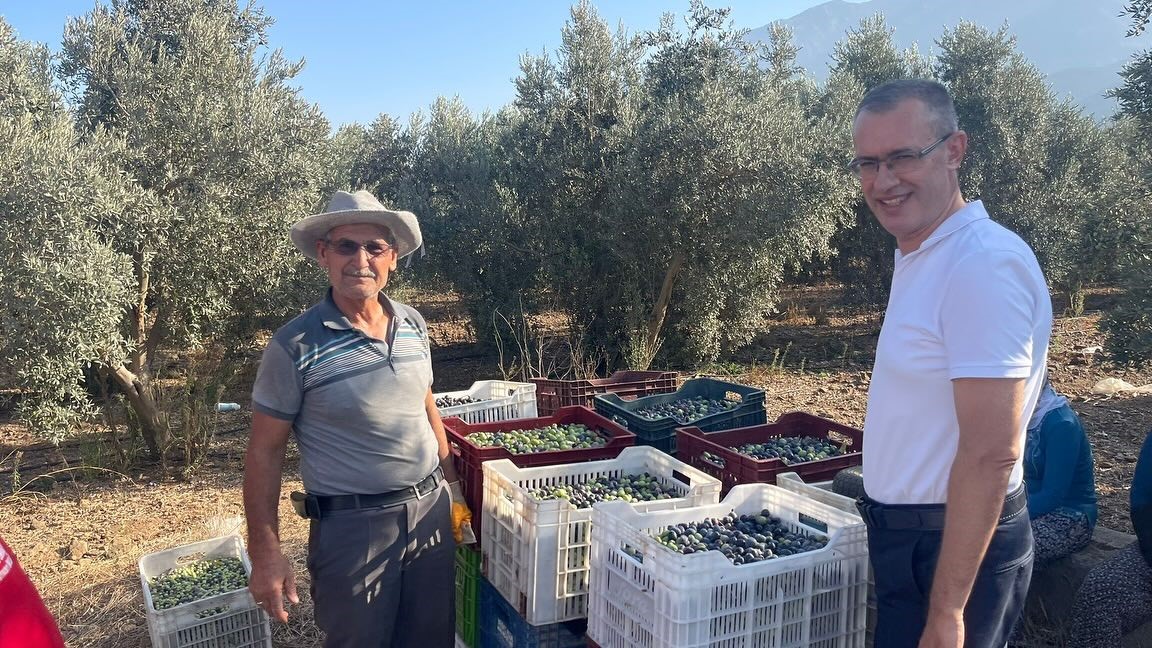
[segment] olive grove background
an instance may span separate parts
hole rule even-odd
[[[287,60],[267,42],[270,18],[259,7],[218,0],[114,0],[69,23],[58,58],[0,22],[0,356],[8,387],[20,390],[19,416],[43,437],[57,441],[94,420],[127,425],[154,456],[182,443],[190,462],[202,447],[209,410],[267,332],[318,299],[323,278],[292,249],[285,232],[297,217],[320,210],[331,190],[369,188],[385,202],[419,214],[427,250],[401,273],[405,284],[460,295],[480,344],[516,339],[534,314],[559,311],[572,322],[579,347],[596,352],[592,368],[698,367],[729,356],[767,326],[783,286],[804,281],[841,281],[846,299],[872,308],[885,304],[893,242],[874,222],[844,164],[851,157],[850,116],[862,93],[880,82],[908,76],[935,77],[950,88],[971,143],[961,182],[968,199],[985,199],[995,217],[1034,245],[1053,290],[1074,314],[1083,310],[1084,286],[1105,284],[1123,289],[1107,320],[1112,358],[1127,364],[1152,360],[1152,53],[1137,54],[1114,83],[1122,112],[1102,123],[1053,93],[1040,73],[1016,51],[1011,33],[962,24],[940,33],[931,56],[896,49],[882,17],[865,20],[836,46],[827,83],[816,84],[796,64],[797,51],[786,29],[777,28],[766,46],[753,46],[727,21],[727,12],[697,3],[650,34],[611,30],[587,2],[573,5],[558,52],[521,58],[514,102],[495,113],[471,114],[459,100],[441,98],[407,121],[383,113],[371,124],[334,125],[300,97],[292,79],[306,62]],[[1127,38],[1145,38],[1152,4],[1137,0],[1117,7],[1133,20]]]

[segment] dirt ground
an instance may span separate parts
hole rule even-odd
[[[246,389],[238,389],[226,398],[244,405],[241,412],[220,414],[216,445],[205,465],[189,479],[147,461],[116,474],[82,467],[109,464],[107,435],[99,432],[63,444],[59,449],[40,444],[15,423],[0,423],[0,531],[38,585],[71,647],[127,648],[150,645],[137,565],[141,555],[242,529],[241,483],[243,450],[248,424]],[[710,368],[709,373],[765,388],[769,419],[790,410],[803,410],[856,426],[862,425],[872,357],[881,316],[834,307],[833,288],[807,288],[790,292],[768,331],[730,362]],[[1109,366],[1092,350],[1106,343],[1098,330],[1099,310],[1109,303],[1107,290],[1092,294],[1086,316],[1056,320],[1049,366],[1054,386],[1071,399],[1094,445],[1101,525],[1129,532],[1127,492],[1138,450],[1152,424],[1152,397],[1092,395],[1091,387],[1102,378],[1116,377],[1138,386],[1152,382],[1152,368],[1139,372]],[[459,308],[449,297],[416,302],[428,318],[433,339],[437,391],[467,388],[473,380],[502,377],[497,358],[476,353]],[[285,550],[297,563],[302,604],[293,608],[291,621],[274,629],[275,645],[309,648],[320,645],[320,636],[311,619],[304,558],[306,523],[293,514],[285,496],[280,507]],[[290,452],[283,493],[300,488],[295,454]]]

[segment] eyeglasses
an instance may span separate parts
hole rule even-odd
[[[855,176],[862,179],[872,179],[878,174],[881,164],[886,165],[890,172],[897,175],[914,171],[920,166],[922,160],[940,145],[954,135],[955,131],[940,138],[925,148],[918,151],[910,150],[896,152],[884,159],[868,158],[856,158],[847,165],[848,170]]]
[[[344,256],[353,256],[358,254],[361,249],[365,251],[369,258],[375,258],[393,249],[395,246],[375,241],[371,241],[364,243],[359,243],[355,241],[347,239],[341,239],[335,242],[328,240],[324,241],[325,245],[339,255]]]

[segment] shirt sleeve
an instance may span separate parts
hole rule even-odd
[[[1028,508],[1030,516],[1035,518],[1053,511],[1063,504],[1071,487],[1077,463],[1079,459],[1081,443],[1086,442],[1083,430],[1073,412],[1066,406],[1045,416],[1037,436],[1038,441],[1044,444],[1044,461],[1043,478],[1028,495]]]
[[[946,286],[947,293],[941,312],[941,326],[950,379],[965,378],[1028,378],[1033,365],[1032,353],[1038,314],[1037,294],[1033,287],[1035,280],[1027,259],[1016,252],[993,250],[967,256],[957,264]]]
[[[264,350],[253,387],[252,398],[252,409],[281,420],[294,421],[300,409],[303,393],[300,372],[282,344],[273,338]]]

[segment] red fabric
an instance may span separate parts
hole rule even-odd
[[[20,566],[7,544],[0,537],[0,648],[65,648],[63,638],[51,614],[43,602],[34,585]]]

